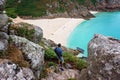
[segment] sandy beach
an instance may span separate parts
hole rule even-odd
[[[64,46],[68,45],[67,44],[67,41],[69,36],[71,33],[75,28],[77,26],[82,22],[86,20],[79,18],[78,19],[72,18],[62,18],[48,19],[43,19],[29,20],[23,20],[18,17],[19,18],[17,18],[13,20],[15,23],[24,22],[38,26],[42,28],[43,30],[43,37],[47,39],[49,39],[53,41],[58,44],[59,43],[60,43]],[[93,14],[95,14],[98,12],[94,11],[89,11]]]
[[[31,20],[23,20],[23,22],[24,22],[38,26],[42,28],[43,30],[43,36],[44,38],[52,40],[56,43],[60,43],[64,46],[66,46],[67,40],[70,34],[76,26],[82,22],[83,20],[84,22],[84,19],[80,19],[66,18],[56,18],[54,19],[45,19]]]

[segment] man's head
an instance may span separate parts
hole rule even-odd
[[[60,42],[57,46],[60,47],[61,47],[61,46]]]

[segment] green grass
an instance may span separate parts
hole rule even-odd
[[[21,0],[20,4],[19,2],[18,4],[18,0],[7,0],[6,5],[6,12],[7,12],[9,16],[15,18],[13,17],[17,15],[22,16],[28,16],[37,17],[41,16],[46,15],[46,6],[44,5],[43,7],[43,3],[42,5],[41,1],[37,0]]]
[[[80,59],[72,54],[73,53],[65,52],[64,51],[63,55],[65,62],[70,63],[73,65],[75,65],[76,68],[80,70],[87,67],[87,64],[85,60],[81,59]]]
[[[47,66],[48,64],[48,67],[54,66],[54,67],[58,65],[54,62],[48,62]]]
[[[16,11],[15,13],[15,8],[7,8],[6,11],[8,16],[14,18],[18,17],[17,16]]]
[[[25,27],[18,27],[17,30],[17,35],[22,37],[26,37],[28,40],[32,40],[34,36],[35,31],[36,30],[32,29],[29,30],[27,26],[23,26]]]
[[[64,51],[63,56],[66,64],[67,63],[71,63],[69,64],[74,65],[74,67],[80,70],[87,67],[87,64],[85,60],[81,59],[80,59],[72,54],[73,53],[65,52]],[[51,48],[47,49],[45,51],[45,60],[51,61],[55,61],[53,60],[57,61],[57,57],[53,49]]]
[[[45,49],[45,59],[48,60],[55,60],[56,59],[57,61],[57,57],[53,49],[51,48],[47,48],[49,49]]]
[[[12,25],[10,26],[10,30],[14,30],[15,32],[14,33],[18,36],[24,37],[29,40],[32,41],[33,41],[35,33],[35,29],[33,28],[29,28],[32,26],[30,24],[24,23],[19,24],[21,25],[21,27],[17,26],[16,27]]]

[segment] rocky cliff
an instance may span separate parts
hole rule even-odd
[[[20,25],[14,28],[16,29],[13,29],[13,26],[9,24],[11,24],[11,22],[9,22],[8,16],[4,13],[3,13],[5,2],[5,0],[0,0],[0,80],[32,80],[39,79],[41,73],[42,67],[44,63],[44,52],[43,48],[39,45],[38,44],[40,41],[42,37],[43,33],[41,28],[32,26],[33,25],[28,25],[28,27],[26,28],[24,30],[23,26],[24,27],[28,24],[23,23],[19,24]],[[18,33],[21,33],[22,37],[19,37]],[[25,37],[31,40],[31,41],[28,40],[24,38],[23,37]],[[18,30],[17,31],[18,27],[22,27]],[[10,37],[10,34],[14,34],[12,35]],[[27,29],[28,28],[29,26],[29,29]],[[11,27],[12,29],[10,29]],[[32,37],[31,35],[32,33]],[[15,36],[16,35],[18,36]],[[31,42],[32,41],[34,42]]]
[[[5,1],[4,0],[0,0],[0,12],[2,12],[4,10],[5,6],[4,7]]]
[[[99,0],[98,1],[96,8],[103,11],[111,11],[120,10],[120,1],[118,0],[101,0],[103,1]]]
[[[3,51],[5,51],[6,50],[8,45],[8,41],[7,41],[9,37],[7,34],[7,28],[8,28],[7,24],[8,20],[8,16],[7,15],[3,13],[4,5],[5,1],[4,0],[0,0],[0,52]]]
[[[14,17],[17,15],[18,15],[23,18],[48,18],[63,17],[67,17],[82,18],[88,18],[93,17],[93,16],[84,5],[85,3],[83,4],[81,0],[26,0],[28,1],[24,0],[7,0],[6,10],[8,15]]]
[[[89,10],[93,10],[104,11],[116,11],[120,10],[120,0],[86,0],[87,5]],[[90,1],[93,1],[94,3],[93,5]]]
[[[95,35],[93,39],[89,42],[88,49],[89,54],[88,59],[88,61],[89,65],[87,69],[83,70],[82,69],[81,76],[80,80],[120,80],[120,40],[115,39],[111,37],[106,37],[102,35],[97,35],[99,34]]]

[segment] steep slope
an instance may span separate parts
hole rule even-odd
[[[84,0],[7,0],[6,8],[7,14],[13,17],[16,17],[14,16],[18,15],[24,18],[29,18],[38,17],[45,16],[49,16],[49,18],[56,17],[90,17],[92,16],[89,12],[87,8],[84,6],[83,5],[85,4]]]
[[[116,11],[120,10],[120,0],[86,0],[86,1],[88,8],[88,9],[92,10],[105,11]]]

